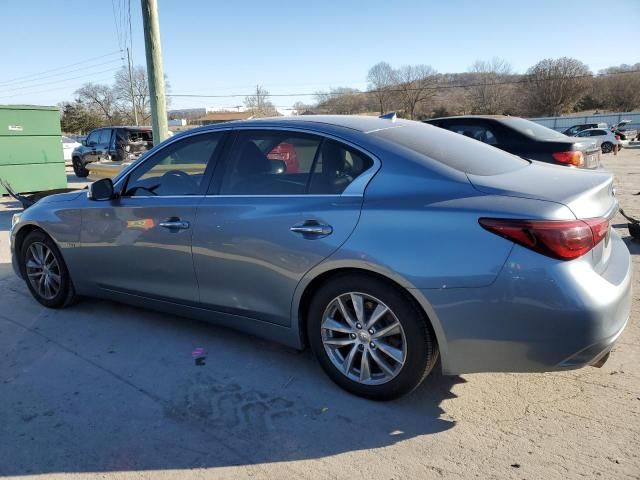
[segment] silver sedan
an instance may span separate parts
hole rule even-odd
[[[568,369],[603,363],[630,316],[631,276],[629,251],[609,224],[618,207],[609,173],[586,171],[528,161],[468,138],[426,124],[389,118],[317,116],[246,121],[205,127],[180,134],[155,147],[111,181],[103,178],[84,191],[48,196],[13,219],[11,237],[14,268],[38,302],[53,309],[71,305],[81,296],[101,297],[213,322],[299,348],[310,346],[328,376],[352,393],[375,399],[392,399],[415,389],[438,363],[444,374],[496,371],[529,372]]]

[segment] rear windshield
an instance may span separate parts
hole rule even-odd
[[[563,134],[534,122],[521,118],[510,118],[505,120],[501,120],[501,122],[519,132],[531,138],[539,140],[566,140],[566,136]]]
[[[471,138],[430,125],[411,122],[411,126],[405,126],[375,131],[370,134],[400,145],[464,173],[484,176],[501,174],[519,169],[529,165],[528,161]]]

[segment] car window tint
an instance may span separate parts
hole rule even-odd
[[[481,124],[477,125],[467,124],[454,124],[444,127],[454,132],[474,139],[490,145],[497,145],[498,143],[496,136],[487,126]]]
[[[145,160],[143,164],[133,171],[128,179],[125,196],[149,196],[194,195],[199,193],[204,174],[207,166],[214,156],[223,134],[219,133],[209,133],[189,137],[175,142]]]
[[[232,195],[267,195],[300,194],[306,193],[310,173],[321,142],[319,137],[302,134],[293,134],[289,132],[243,131],[238,133],[224,175],[221,188],[221,194]]]
[[[111,130],[109,129],[104,129],[100,131],[100,135],[97,141],[99,145],[106,145],[110,142],[111,134]]]
[[[372,135],[397,144],[462,172],[475,175],[495,175],[519,169],[529,165],[529,161],[477,141],[472,141],[442,129],[424,123],[412,124],[410,126],[406,124],[397,128],[382,129],[371,133]]]
[[[97,144],[98,138],[99,140],[101,130],[97,130],[90,133],[86,140],[87,145],[88,145],[92,142],[96,142]]]
[[[373,165],[373,161],[368,157],[357,151],[335,141],[331,140],[325,140],[322,145],[320,153],[313,173],[309,189],[309,193],[316,194],[341,194],[347,187],[352,182],[359,176]]]

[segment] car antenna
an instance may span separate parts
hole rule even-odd
[[[395,111],[392,111],[379,116],[379,118],[383,119],[387,119],[393,121],[391,122],[395,122],[397,120],[397,116]]]

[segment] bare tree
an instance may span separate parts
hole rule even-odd
[[[294,103],[292,107],[295,112],[295,115],[300,115],[307,111],[313,111],[315,107],[314,105],[308,104],[303,103],[305,102],[298,101]]]
[[[366,95],[357,89],[345,87],[332,88],[329,92],[317,92],[316,97],[319,109],[328,113],[337,114],[355,114],[364,112],[367,108],[367,102]]]
[[[380,62],[369,69],[367,77],[368,89],[376,100],[378,104],[380,113],[383,114],[387,111],[394,95],[393,89],[394,81],[394,72],[392,66],[385,62]]]
[[[527,71],[525,90],[527,98],[528,114],[533,115],[558,115],[572,111],[575,106],[587,91],[589,85],[591,72],[585,64],[573,58],[564,57],[557,59],[545,59],[539,62]]]
[[[133,108],[134,102],[138,113],[139,119],[143,124],[148,122],[151,116],[150,107],[149,88],[147,79],[146,68],[138,66],[132,69],[132,80],[133,90],[130,86],[129,76],[127,67],[123,67],[115,74],[115,82],[113,87],[114,95],[122,112],[128,119],[128,123],[133,123]]]
[[[640,69],[640,63],[633,65],[623,65],[608,68],[600,72],[601,76],[594,78],[594,94],[604,108],[619,111],[631,111],[640,107]]]
[[[479,114],[503,114],[508,109],[508,105],[512,94],[512,89],[510,85],[503,84],[509,77],[513,73],[510,64],[504,60],[494,56],[493,59],[486,61],[477,60],[470,69],[474,83],[469,90],[472,106],[472,112]]]
[[[413,119],[418,105],[425,102],[435,96],[436,90],[433,88],[436,83],[436,76],[437,72],[431,67],[427,65],[406,65],[394,71],[393,77],[395,85],[394,89],[398,90],[404,109],[404,113],[408,118]]]
[[[87,83],[77,90],[76,89],[77,100],[91,110],[97,111],[106,118],[106,123],[112,125],[120,123],[121,117],[116,96],[113,89],[110,86],[91,83]]]
[[[244,101],[245,106],[255,117],[262,117],[273,116],[278,114],[273,104],[268,100],[269,92],[257,84],[255,95],[246,97]]]

